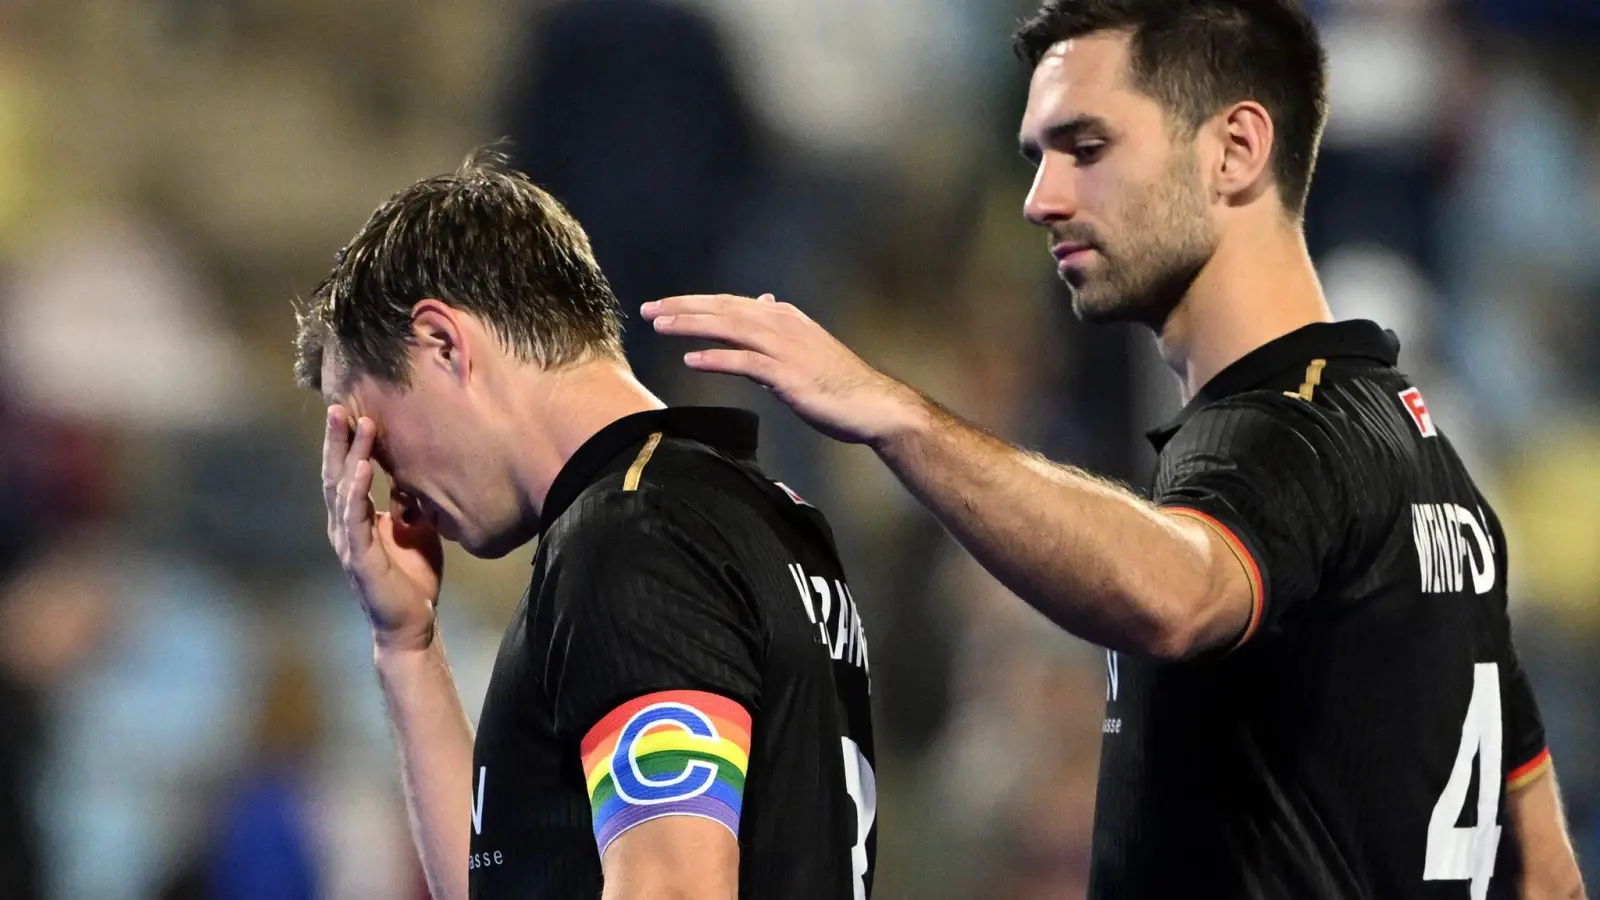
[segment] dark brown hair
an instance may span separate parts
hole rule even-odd
[[[414,304],[433,297],[474,315],[519,359],[551,368],[599,355],[622,359],[620,306],[595,260],[586,233],[558,201],[509,166],[502,152],[482,148],[469,156],[455,173],[418,180],[383,203],[336,258],[332,270],[297,311],[296,376],[299,385],[320,391],[324,355],[335,352],[342,374],[371,376],[399,386],[409,382],[407,352]]]
[[[1015,32],[1017,54],[1035,68],[1048,50],[1059,42],[1099,32],[1124,32],[1130,36],[1130,75],[1132,86],[1154,98],[1193,134],[1195,129],[1230,104],[1251,99],[1263,105],[1274,123],[1273,171],[1286,209],[1299,216],[1303,211],[1327,114],[1327,57],[1314,25],[1296,0],[1049,0]]]

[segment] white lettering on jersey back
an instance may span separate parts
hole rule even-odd
[[[1420,589],[1425,593],[1455,593],[1464,591],[1469,574],[1473,593],[1484,594],[1493,589],[1497,576],[1497,567],[1486,517],[1480,507],[1477,513],[1455,504],[1431,503],[1412,505],[1413,538],[1420,569]]]
[[[818,628],[818,640],[826,649],[833,660],[846,662],[870,672],[867,640],[855,601],[848,585],[838,579],[831,581],[820,576],[808,576],[800,564],[790,564],[788,568],[808,618]]]

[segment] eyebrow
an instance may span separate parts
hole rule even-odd
[[[1099,116],[1087,115],[1079,115],[1048,126],[1043,130],[1042,141],[1035,141],[1029,138],[1019,136],[1019,151],[1024,158],[1036,165],[1042,154],[1042,147],[1065,143],[1087,130],[1106,130],[1106,121]]]

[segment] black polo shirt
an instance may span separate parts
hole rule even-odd
[[[1102,900],[1153,900],[1170,897],[1293,900],[1513,897],[1517,853],[1506,824],[1506,791],[1539,774],[1548,763],[1540,718],[1512,645],[1506,607],[1506,550],[1501,524],[1431,415],[1421,392],[1397,368],[1398,340],[1369,321],[1310,325],[1250,352],[1205,385],[1174,421],[1150,434],[1159,454],[1152,499],[1173,514],[1193,517],[1223,536],[1253,582],[1254,612],[1235,646],[1186,662],[1164,663],[1111,654],[1090,896]]]
[[[503,639],[481,714],[474,755],[470,895],[478,900],[600,897],[603,853],[633,826],[664,816],[694,816],[720,823],[739,839],[741,897],[864,899],[871,887],[876,803],[866,636],[822,514],[755,467],[757,417],[738,410],[678,408],[626,416],[596,434],[566,463],[548,492],[531,584]]]

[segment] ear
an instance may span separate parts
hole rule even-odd
[[[412,327],[411,342],[417,355],[415,362],[417,368],[434,367],[453,379],[464,383],[471,370],[471,340],[460,311],[434,297],[417,302],[412,309]]]
[[[1221,151],[1214,174],[1216,191],[1224,198],[1239,204],[1250,202],[1266,192],[1271,185],[1270,167],[1274,145],[1274,127],[1270,116],[1263,106],[1253,101],[1245,101],[1233,105],[1212,120],[1212,127],[1220,143]]]

